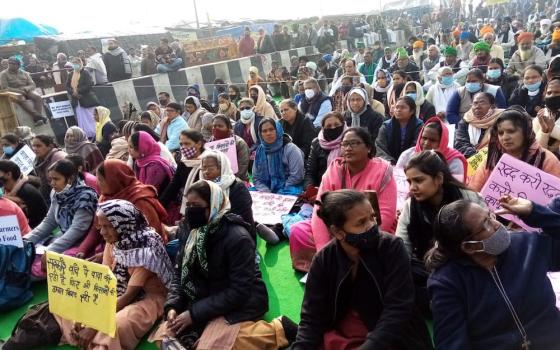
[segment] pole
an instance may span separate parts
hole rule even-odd
[[[200,29],[200,25],[199,20],[197,9],[196,0],[193,0],[194,10],[196,20],[197,28],[198,29]]]

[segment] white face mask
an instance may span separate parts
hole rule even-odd
[[[312,89],[305,89],[305,95],[307,99],[312,99],[315,95],[315,91]]]

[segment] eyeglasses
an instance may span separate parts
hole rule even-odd
[[[248,106],[244,107],[239,107],[240,112],[241,111],[246,110],[249,110],[253,108],[251,107]]]
[[[355,140],[353,141],[345,141],[341,143],[341,148],[351,148],[353,149],[358,146],[364,143],[361,141]]]

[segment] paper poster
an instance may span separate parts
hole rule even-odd
[[[479,166],[486,161],[488,154],[488,148],[484,147],[475,154],[468,158],[467,161],[467,167],[468,165],[467,173],[467,177],[470,178],[474,175]]]
[[[547,274],[549,279],[550,279],[552,286],[556,296],[556,306],[559,310],[560,308],[560,272],[551,272]]]
[[[116,326],[117,280],[108,266],[95,263],[47,251],[47,275],[49,308],[50,312],[66,319],[78,322],[113,337],[115,336]]]
[[[448,146],[450,148],[454,148],[455,133],[456,129],[456,125],[454,124],[445,124],[448,130],[448,137],[449,135]]]
[[[288,214],[297,200],[297,196],[282,195],[262,192],[250,191],[253,203],[252,206],[254,220],[259,223],[264,224],[273,225],[282,222],[281,218],[283,214]]]
[[[560,179],[509,155],[503,154],[482,189],[481,194],[490,209],[495,210],[500,207],[499,200],[502,195],[508,195],[528,199],[542,205],[548,205],[553,198],[560,196]],[[504,215],[505,218],[514,222],[527,229],[528,228],[518,217],[509,215]]]
[[[11,245],[22,248],[23,244],[20,227],[16,215],[10,215],[6,216],[0,216],[0,245]]]
[[[26,145],[16,153],[10,160],[17,164],[23,174],[27,175],[33,170],[33,166],[36,156],[36,155],[28,145]]]
[[[403,206],[404,206],[405,202],[409,196],[409,185],[407,181],[404,169],[396,166],[393,170],[393,176],[395,180],[397,188],[397,203],[396,210],[402,210]]]
[[[55,119],[67,117],[74,116],[74,111],[72,107],[71,103],[69,100],[65,100],[67,101],[53,102],[49,103],[49,107],[51,111],[52,115],[52,118]]]
[[[235,175],[238,171],[237,155],[235,139],[234,137],[224,139],[205,143],[204,147],[216,151],[220,151],[226,154],[231,164],[232,171]]]

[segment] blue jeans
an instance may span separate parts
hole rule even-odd
[[[176,71],[180,69],[183,62],[181,58],[176,58],[172,63],[164,64],[158,64],[157,67],[157,71],[160,73],[164,73],[169,72]]]

